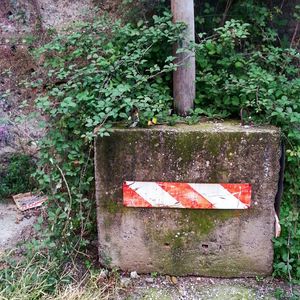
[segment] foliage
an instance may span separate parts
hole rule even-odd
[[[280,237],[274,240],[275,256],[274,271],[274,275],[287,278],[291,282],[295,282],[299,284],[300,280],[300,226],[299,222],[300,218],[299,215],[299,175],[299,156],[296,158],[291,156],[291,151],[287,152],[288,164],[285,179],[285,191],[283,201],[283,205],[281,209],[281,224],[282,232]]]
[[[141,125],[156,116],[168,115],[172,99],[169,84],[171,73],[176,67],[172,54],[172,45],[180,39],[184,26],[183,24],[172,24],[170,13],[160,17],[154,16],[152,22],[139,22],[137,26],[112,21],[106,17],[87,23],[82,23],[75,28],[59,36],[40,50],[38,54],[44,58],[44,67],[47,73],[43,80],[38,79],[31,84],[34,89],[38,88],[41,95],[36,101],[37,108],[49,117],[50,125],[47,135],[39,144],[40,150],[39,167],[35,174],[41,188],[49,197],[46,217],[40,216],[35,228],[40,230],[40,241],[34,240],[28,245],[28,253],[38,253],[39,260],[34,264],[35,271],[23,266],[28,271],[35,272],[38,277],[37,283],[41,284],[40,293],[52,293],[61,275],[61,271],[71,258],[75,259],[79,253],[84,254],[95,232],[95,211],[93,165],[93,138],[98,135],[102,137],[109,135],[109,129],[112,123],[118,121],[127,122],[132,108],[138,108]],[[14,269],[0,273],[0,285],[12,281]],[[40,272],[48,259],[53,262],[54,267],[45,273]],[[5,289],[8,295],[15,294],[19,287],[15,285]],[[163,45],[165,51],[161,51]]]
[[[197,79],[196,107],[192,117],[203,116],[223,118],[227,117],[240,118],[242,123],[250,125],[259,123],[276,125],[282,129],[283,137],[288,149],[286,154],[287,162],[281,219],[282,233],[280,238],[274,240],[275,252],[274,275],[280,276],[299,283],[300,279],[300,231],[299,222],[300,188],[299,180],[300,176],[299,160],[300,156],[300,103],[299,99],[300,91],[299,64],[300,60],[300,53],[294,48],[283,48],[277,40],[278,35],[276,31],[269,26],[271,12],[263,5],[261,10],[256,4],[253,14],[247,15],[248,23],[233,19],[226,21],[223,27],[218,27],[209,35],[202,33],[198,35],[200,42],[196,45]],[[252,5],[250,1],[240,7]]]
[[[9,160],[9,164],[7,168],[0,176],[0,200],[8,197],[15,194],[27,192],[31,191],[37,186],[31,175],[35,170],[35,163],[32,158],[26,155],[20,154],[13,154]]]

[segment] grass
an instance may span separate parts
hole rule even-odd
[[[43,299],[52,300],[82,300],[115,299],[117,294],[120,289],[118,286],[118,280],[114,277],[110,277],[104,278],[99,275],[99,273],[92,273],[88,272],[81,281],[75,284],[69,285],[59,290],[57,294],[53,296],[46,297]]]
[[[149,299],[152,294],[152,290],[158,291],[158,295],[166,295],[167,299],[172,299],[177,293],[178,285],[170,284],[167,277],[155,275],[155,287],[144,284],[142,276],[139,287],[144,286],[144,288],[134,289],[134,285],[129,288],[122,287],[121,274],[116,271],[109,272],[105,270],[96,269],[97,265],[86,267],[82,261],[74,262],[69,262],[61,266],[58,261],[39,253],[35,254],[30,261],[25,259],[15,264],[12,262],[11,257],[15,257],[15,253],[11,251],[4,257],[0,258],[0,300],[97,300],[124,299],[132,293],[141,299]],[[191,291],[191,286],[197,287],[195,297],[199,296],[202,300],[201,288],[206,290],[206,286],[214,291],[216,287],[230,286],[230,290],[225,290],[227,296],[234,294],[238,296],[238,292],[235,292],[236,287],[242,286],[246,288],[245,292],[253,291],[257,295],[261,294],[268,299],[274,296],[278,299],[285,299],[294,300],[299,299],[298,286],[294,291],[290,291],[287,283],[273,281],[273,279],[245,279],[239,282],[232,282],[227,279],[222,280],[215,278],[213,284],[203,277],[200,281],[193,278],[178,279],[187,291]],[[155,297],[150,299],[163,299]],[[247,296],[245,299],[253,299]]]
[[[117,272],[112,271],[106,273],[92,267],[88,269],[80,263],[71,262],[63,265],[59,264],[58,260],[44,254],[36,253],[29,261],[25,258],[20,259],[12,250],[4,255],[0,256],[0,300],[33,300],[37,299],[50,300],[73,300],[80,299],[85,300],[102,299],[104,300],[115,299],[116,294],[121,290],[119,276]]]

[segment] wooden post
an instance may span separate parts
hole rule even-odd
[[[186,116],[193,107],[194,103],[195,93],[195,57],[194,52],[190,51],[186,53],[175,54],[176,58],[175,62],[181,65],[174,71],[173,78],[173,89],[174,103],[175,109],[178,114],[182,116]],[[194,0],[172,0],[171,4],[172,8],[173,18],[174,22],[183,22],[187,24],[187,27],[185,35],[185,39],[183,40],[181,45],[175,45],[175,53],[179,46],[184,47],[188,45],[190,41],[195,41],[194,18]]]

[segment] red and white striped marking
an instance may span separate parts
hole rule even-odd
[[[210,184],[188,183],[156,182],[147,182],[127,181],[123,183],[123,205],[129,207],[151,207],[182,208],[205,209],[246,209],[250,207],[251,197],[251,184]]]

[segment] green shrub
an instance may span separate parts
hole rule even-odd
[[[185,25],[172,23],[170,13],[160,17],[154,16],[151,22],[140,22],[135,26],[131,24],[123,24],[119,21],[114,22],[104,17],[90,22],[82,23],[55,38],[52,42],[39,49],[38,54],[44,58],[43,70],[47,73],[38,74],[38,78],[32,83],[32,87],[39,88],[41,95],[36,101],[36,107],[49,117],[49,132],[39,144],[40,149],[38,167],[34,175],[40,187],[49,197],[46,218],[40,216],[35,226],[40,232],[40,241],[32,240],[27,246],[29,260],[34,260],[35,273],[40,274],[35,284],[37,292],[34,299],[39,298],[41,294],[54,292],[59,277],[63,278],[64,266],[70,259],[75,260],[79,253],[84,254],[96,230],[94,189],[93,146],[93,138],[98,135],[103,136],[108,135],[113,122],[120,121],[127,123],[132,109],[138,108],[141,124],[145,124],[151,117],[167,115],[172,102],[170,86],[171,73],[177,67],[173,62],[172,47],[181,37]],[[28,275],[29,269],[25,260],[21,265],[0,272],[0,289],[9,298],[16,294],[19,289],[19,284],[9,285],[16,277],[28,278],[28,283],[22,287],[31,292],[32,290],[28,284],[37,276]],[[47,263],[55,261],[46,272],[41,271]]]
[[[259,14],[248,18],[251,24],[232,19],[225,22],[223,27],[215,28],[212,34],[208,35],[205,33],[199,34],[200,42],[196,45],[197,81],[196,106],[192,117],[204,115],[213,118],[240,118],[243,124],[272,124],[278,126],[282,129],[283,140],[287,147],[284,195],[280,218],[282,229],[282,234],[278,239],[274,239],[275,252],[274,275],[286,278],[291,281],[300,283],[300,237],[299,218],[300,196],[300,98],[300,79],[299,75],[300,55],[296,49],[281,47],[276,38],[279,34],[273,29],[269,29],[269,21],[270,11],[263,7]]]

